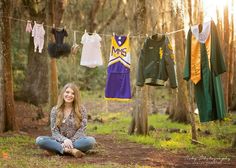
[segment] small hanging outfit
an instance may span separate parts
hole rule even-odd
[[[83,45],[81,57],[80,65],[85,66],[90,68],[94,68],[98,66],[102,66],[103,65],[103,61],[100,47],[101,47],[100,41],[102,40],[100,36],[96,33],[94,33],[91,35],[89,35],[86,31],[82,37],[81,42]]]
[[[73,46],[72,44],[71,50],[72,54],[77,54],[77,52],[79,48],[79,46],[76,42],[76,31],[74,31],[74,37]]]
[[[32,31],[32,36],[34,39],[34,52],[38,51],[37,50],[38,47],[39,53],[42,53],[42,51],[44,44],[44,39],[45,31],[43,25],[44,24],[39,24],[35,22],[34,21],[34,25]]]
[[[216,27],[214,21],[210,21],[202,24],[202,31],[199,30],[199,25],[192,26],[188,31],[187,40],[187,45],[184,70],[184,79],[188,81],[190,79],[194,83],[194,87],[195,97],[198,109],[199,110],[200,122],[206,122],[216,120],[220,120],[224,118],[226,109],[225,107],[223,90],[221,85],[221,81],[220,74],[226,72],[226,68],[223,57]]]
[[[107,71],[107,78],[105,92],[105,98],[109,100],[130,100],[131,98],[130,76],[130,66],[131,60],[130,55],[130,51],[129,36],[121,36],[113,35],[111,39],[111,49],[110,54]]]
[[[71,51],[71,47],[66,43],[62,42],[64,41],[64,37],[67,37],[68,35],[67,31],[63,28],[62,30],[57,30],[54,28],[52,28],[51,32],[54,36],[55,40],[55,43],[49,43],[48,48],[48,50],[50,57],[55,58],[60,58],[62,56],[67,56],[69,55]]]
[[[136,85],[141,87],[145,85],[158,86],[164,86],[165,82],[169,79],[171,89],[172,88],[176,88],[177,86],[176,74],[174,58],[173,50],[171,45],[167,36],[163,35],[162,34],[159,38],[157,34],[150,37],[149,37],[145,40],[139,59]]]
[[[31,33],[32,31],[32,27],[30,19],[29,21],[28,19],[27,24],[25,30],[26,32]]]

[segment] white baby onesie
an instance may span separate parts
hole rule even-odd
[[[34,52],[38,51],[37,50],[38,47],[39,53],[42,53],[42,51],[44,44],[44,39],[45,31],[43,27],[43,24],[37,24],[35,21],[34,24],[32,31],[32,36],[34,39]]]

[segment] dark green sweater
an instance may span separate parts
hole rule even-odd
[[[144,86],[144,84],[148,85],[157,86],[163,86],[165,81],[169,80],[171,89],[172,88],[176,88],[177,86],[176,73],[175,69],[174,56],[172,48],[168,38],[164,35],[159,39],[147,38],[144,43],[143,48],[142,48],[139,60],[138,68],[136,85],[139,86]]]

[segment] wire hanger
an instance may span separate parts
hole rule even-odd
[[[129,30],[127,36],[130,36],[130,32]]]
[[[39,24],[43,25],[44,23],[45,22],[39,23],[36,21],[34,21],[34,24]]]

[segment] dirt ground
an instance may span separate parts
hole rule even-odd
[[[204,156],[196,157],[192,157],[187,155],[183,153],[176,153],[168,151],[162,150],[158,150],[150,146],[144,145],[139,144],[131,142],[118,140],[114,135],[91,135],[96,138],[97,142],[97,147],[85,156],[85,157],[78,159],[68,156],[60,156],[67,162],[74,162],[87,163],[103,165],[109,162],[116,163],[123,165],[134,165],[157,167],[182,167],[180,168],[189,167],[212,167],[217,167],[223,168],[232,167],[236,167],[236,160],[231,159],[227,158],[220,158],[202,157]],[[37,119],[42,117],[41,110],[31,105],[27,104],[23,102],[17,102],[16,105],[17,115],[17,119],[20,124],[20,130],[24,132],[33,137],[36,137],[40,135],[50,135],[50,131],[47,125],[48,121],[48,118],[44,116],[42,119]],[[42,152],[39,157],[48,157],[46,154]]]

